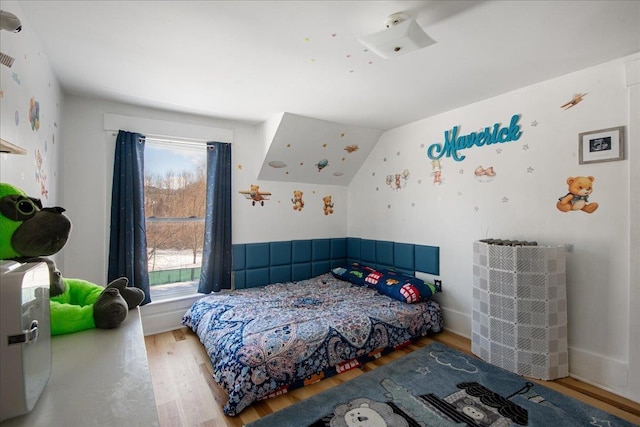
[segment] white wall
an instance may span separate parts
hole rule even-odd
[[[100,284],[105,282],[107,273],[111,190],[115,136],[113,132],[105,131],[104,114],[108,113],[176,123],[174,137],[179,137],[181,130],[192,125],[233,130],[232,153],[233,169],[232,184],[233,243],[240,243],[346,236],[346,187],[340,187],[258,181],[256,179],[261,163],[263,144],[258,127],[250,124],[156,110],[77,96],[68,96],[65,104],[64,115],[67,124],[64,135],[65,143],[65,196],[63,204],[74,225],[71,237],[63,250],[66,261],[62,270],[67,277],[80,277]],[[251,184],[260,185],[261,190],[273,193],[263,206],[254,206],[237,191],[248,189]],[[294,188],[304,191],[305,207],[302,212],[294,211],[290,201]],[[335,202],[335,213],[327,216],[323,215],[321,196],[332,195]]]
[[[56,205],[62,200],[59,184],[62,173],[62,158],[60,154],[64,143],[61,137],[62,122],[61,115],[63,96],[56,78],[51,69],[47,58],[37,37],[24,17],[17,2],[3,0],[2,9],[18,16],[24,27],[20,33],[11,33],[4,31],[0,32],[2,52],[15,58],[12,68],[0,65],[0,134],[1,138],[27,150],[27,155],[0,154],[0,181],[12,184],[21,188],[31,196],[41,198],[44,205]],[[30,120],[31,99],[38,103],[39,109],[37,128]]]
[[[625,63],[635,59],[636,55],[515,91],[386,132],[349,188],[348,236],[436,245],[441,247],[441,275],[445,292],[439,298],[445,309],[446,327],[469,337],[472,289],[472,241],[486,237],[537,241],[541,244],[572,244],[574,250],[568,254],[567,268],[570,362],[571,373],[625,395],[628,387],[627,373],[629,354],[629,311],[638,307],[629,307],[630,273],[630,218],[638,219],[637,206],[630,212],[630,167],[639,168],[637,154],[631,165],[629,160],[583,165],[578,165],[578,133],[617,126],[629,126],[628,91],[625,80]],[[446,158],[441,159],[443,184],[433,185],[432,166],[425,151],[430,144],[444,141],[444,132],[458,125],[462,136],[499,122],[507,127],[513,114],[520,114],[521,138],[517,141],[462,150],[467,159],[459,162]],[[556,207],[557,200],[566,194],[568,176],[595,176],[594,190],[589,202],[599,202],[599,209],[592,214],[581,212],[562,213]],[[404,169],[411,171],[406,188],[394,191],[385,184],[385,175]],[[490,182],[480,182],[473,173],[477,166],[494,168],[496,175]],[[559,108],[576,94],[588,92],[581,103],[567,110]],[[626,143],[637,147],[637,133],[634,140]]]

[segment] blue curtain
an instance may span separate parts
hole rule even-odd
[[[109,282],[125,275],[129,280],[129,286],[134,286],[141,289],[145,292],[145,298],[141,305],[151,302],[147,261],[146,231],[144,209],[144,155],[145,137],[138,133],[133,133],[120,130],[116,140],[111,209],[111,224],[109,254],[108,277]]]
[[[232,255],[231,238],[231,147],[230,143],[210,142],[207,145],[207,179],[205,223],[202,267],[198,291],[200,293],[209,293],[231,288]]]

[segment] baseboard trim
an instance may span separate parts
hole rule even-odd
[[[639,403],[630,392],[628,386],[628,365],[624,362],[573,347],[569,347],[569,376],[586,383]],[[461,312],[444,307],[442,307],[446,330],[469,339],[471,338],[471,316]]]
[[[143,331],[145,336],[152,335],[177,329],[182,327],[181,321],[182,317],[185,313],[197,299],[202,298],[202,293],[190,296],[164,301],[153,302],[140,308],[142,320]]]
[[[471,338],[471,317],[467,314],[454,310],[444,307],[442,307],[443,316],[444,320],[444,328],[449,331],[469,339]]]
[[[629,395],[628,384],[628,365],[624,362],[603,356],[598,354],[573,347],[569,347],[569,365],[571,377],[632,400],[634,399]]]

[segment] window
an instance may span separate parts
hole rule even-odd
[[[151,298],[155,301],[189,295],[196,293],[201,270],[206,202],[206,146],[202,144],[167,142],[147,138],[144,153],[144,186],[148,269]]]

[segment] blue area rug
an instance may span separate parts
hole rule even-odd
[[[633,426],[633,424],[507,371],[439,344],[434,343],[356,378],[254,422],[246,427],[290,427],[312,426],[317,427],[447,426],[590,426]]]

